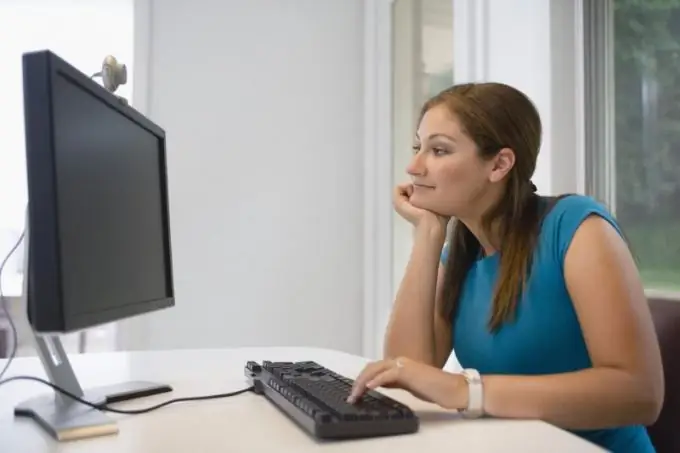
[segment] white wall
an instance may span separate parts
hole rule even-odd
[[[363,230],[363,2],[359,0],[257,0],[239,1],[207,0],[138,0],[136,12],[135,103],[167,131],[176,307],[121,323],[119,342],[121,348],[171,348],[298,345],[332,347],[354,353],[361,353],[363,310]]]
[[[318,345],[330,345],[355,352],[360,350],[362,326],[376,336],[378,352],[382,326],[391,307],[396,263],[392,261],[392,224],[384,214],[391,211],[391,158],[385,154],[394,137],[389,117],[391,113],[390,0],[310,0],[227,2],[203,0],[137,0],[136,84],[147,78],[150,86],[135,93],[135,101],[168,130],[178,307],[123,324],[120,346],[138,348],[223,346],[247,344],[311,344],[313,336],[299,330],[319,318],[333,323],[318,329]],[[541,194],[583,190],[581,106],[579,1],[569,0],[452,0],[454,15],[454,81],[494,80],[512,83],[527,92],[537,104],[544,121],[545,138],[535,178]],[[365,236],[376,239],[362,244],[361,222],[366,222]],[[260,306],[274,310],[268,316],[257,313]],[[251,329],[261,322],[264,335]],[[312,220],[312,212],[323,212],[320,217]],[[272,163],[274,170],[264,168],[264,162]],[[364,116],[371,127],[362,129]],[[372,279],[363,282],[362,271]],[[362,289],[367,296],[362,306]]]

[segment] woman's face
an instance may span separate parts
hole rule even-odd
[[[498,196],[495,192],[504,189],[499,184],[514,162],[514,153],[508,149],[504,149],[491,159],[482,159],[478,152],[476,144],[464,132],[460,124],[444,105],[438,105],[427,111],[423,117],[418,129],[414,146],[414,155],[407,169],[414,185],[414,190],[410,200],[413,205],[442,215],[461,218],[479,215],[488,203],[483,200]]]

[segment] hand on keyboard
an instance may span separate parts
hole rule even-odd
[[[355,381],[348,402],[354,402],[360,399],[366,392],[379,387],[401,388],[408,391],[418,398],[437,404],[448,409],[462,409],[467,407],[467,385],[465,379],[459,374],[450,373],[435,367],[405,358],[375,361],[367,365],[358,376]]]

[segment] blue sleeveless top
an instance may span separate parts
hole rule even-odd
[[[462,367],[478,369],[481,374],[534,375],[568,372],[592,367],[587,349],[572,301],[567,291],[563,273],[563,262],[570,242],[580,224],[590,215],[598,215],[607,220],[620,232],[618,225],[606,208],[590,197],[579,195],[572,195],[559,199],[544,218],[524,298],[518,305],[514,323],[504,325],[496,334],[490,333],[487,326],[491,311],[493,290],[499,266],[498,253],[479,259],[468,272],[458,305],[458,312],[454,319],[453,349]],[[655,452],[644,426],[628,426],[612,429],[578,431],[574,433],[610,451],[618,453],[651,453]],[[445,246],[442,255],[442,262],[446,262],[448,250]]]

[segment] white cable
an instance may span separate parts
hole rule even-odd
[[[16,355],[18,347],[18,336],[16,326],[12,318],[8,305],[7,299],[4,294],[2,288],[2,275],[5,266],[24,238],[25,230],[24,230],[13,247],[11,249],[0,265],[0,307],[4,313],[9,322],[12,338],[12,348],[7,362],[0,373],[0,381],[2,381],[13,360]]]

